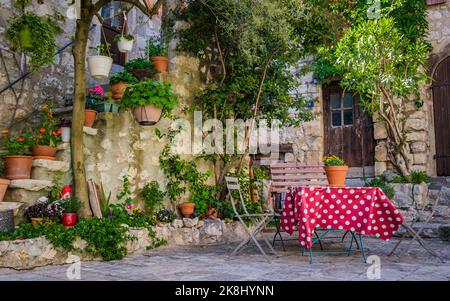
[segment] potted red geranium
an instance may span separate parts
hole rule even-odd
[[[44,113],[41,124],[38,129],[33,135],[31,140],[33,144],[31,148],[34,159],[38,159],[55,160],[57,150],[57,146],[62,143],[61,136],[61,128],[58,127],[58,121],[53,115],[52,109],[48,105],[44,105]]]

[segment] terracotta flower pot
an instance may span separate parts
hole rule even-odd
[[[30,179],[31,175],[31,170],[32,166],[33,158],[32,156],[26,156],[19,155],[15,156],[4,156],[5,166],[5,174],[6,178],[11,180],[22,179]]]
[[[64,213],[62,216],[62,221],[63,225],[67,228],[71,228],[77,224],[77,214],[73,213]]]
[[[86,109],[85,112],[85,120],[84,125],[88,127],[92,127],[95,121],[97,113],[98,112],[94,110]]]
[[[193,215],[195,207],[195,203],[182,203],[184,204],[180,204],[179,206],[181,213],[185,218],[189,218]]]
[[[348,171],[349,167],[347,166],[325,166],[324,168],[326,173],[329,185],[329,186],[334,187],[346,187],[345,183],[346,175]]]
[[[169,63],[168,57],[164,56],[155,56],[150,58],[153,61],[155,70],[156,70],[160,73],[167,73],[168,71],[168,61]]]
[[[135,117],[140,125],[146,126],[150,126],[154,125],[160,120],[162,112],[162,109],[158,108],[151,104],[143,106],[135,107],[133,110]]]
[[[10,183],[10,180],[4,179],[0,179],[0,202],[2,202],[4,198],[6,191]]]
[[[31,149],[34,159],[44,158],[46,157],[53,158],[53,160],[56,156],[57,148],[43,145],[33,145]]]
[[[43,219],[44,218],[32,218],[30,219],[33,226],[35,227],[41,224]]]
[[[127,87],[127,84],[123,82],[119,82],[115,84],[113,84],[111,90],[112,94],[112,98],[115,99],[122,99],[123,97],[123,95]]]

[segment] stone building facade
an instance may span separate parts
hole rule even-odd
[[[443,3],[429,6],[428,11],[429,32],[428,39],[434,47],[430,56],[429,75],[434,80],[428,85],[421,88],[421,97],[424,102],[423,107],[417,108],[414,102],[406,105],[404,114],[406,117],[405,124],[407,132],[407,141],[412,152],[413,169],[422,170],[433,176],[437,176],[436,147],[436,139],[434,109],[433,83],[436,81],[435,76],[436,68],[450,57],[450,0]],[[296,161],[304,163],[320,162],[323,155],[328,153],[325,141],[327,136],[332,134],[327,131],[324,122],[330,122],[324,120],[324,106],[329,105],[324,102],[324,86],[317,83],[312,74],[307,74],[302,79],[303,84],[297,91],[302,95],[316,99],[313,110],[317,116],[315,120],[303,123],[300,128],[285,128],[281,140],[285,144],[292,144],[292,153],[285,155],[286,161]],[[386,140],[387,136],[385,125],[373,117],[373,134],[374,144],[372,168],[366,169],[362,172],[354,167],[353,177],[377,175],[394,168],[387,158]],[[445,137],[450,141],[450,133]],[[440,175],[450,176],[441,172]],[[443,129],[449,133],[450,129]],[[448,98],[446,103],[450,102]]]

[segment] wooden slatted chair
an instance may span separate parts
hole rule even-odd
[[[285,249],[284,242],[281,234],[280,223],[280,219],[282,211],[282,204],[283,199],[282,194],[287,193],[290,187],[301,186],[324,186],[328,185],[327,178],[322,163],[312,164],[306,164],[294,162],[295,163],[277,163],[270,165],[271,185],[271,192],[274,206],[276,225],[277,229],[272,242],[273,247],[276,241],[280,241],[284,251]],[[322,245],[319,239],[319,243],[322,250]]]

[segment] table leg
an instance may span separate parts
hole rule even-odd
[[[367,263],[366,258],[365,252],[363,244],[362,237],[361,233],[358,233],[360,245],[360,249],[361,249],[364,262]]]

